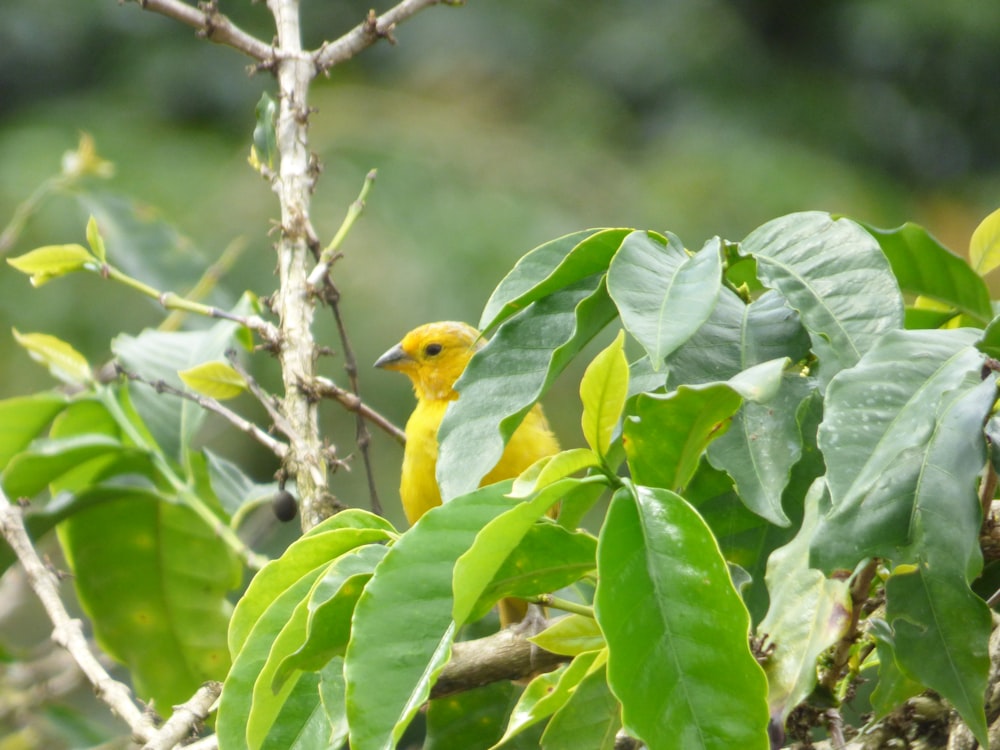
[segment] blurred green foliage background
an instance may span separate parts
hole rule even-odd
[[[993,91],[1000,64],[1000,3],[922,0],[696,0],[599,2],[542,0],[470,0],[465,7],[433,7],[396,30],[399,45],[379,44],[317,82],[312,91],[311,145],[325,169],[312,206],[316,229],[328,241],[371,167],[380,173],[366,210],[334,271],[369,403],[402,424],[413,402],[402,379],[367,366],[415,324],[445,317],[475,322],[490,291],[518,257],[539,243],[585,227],[617,225],[673,231],[695,249],[714,234],[736,241],[769,218],[800,209],[824,209],[888,227],[916,220],[960,253],[977,222],[1000,203],[1000,101]],[[115,0],[5,0],[0,6],[0,226],[44,178],[58,171],[61,156],[86,130],[118,172],[94,189],[138,200],[141,220],[166,220],[177,235],[158,227],[154,241],[108,243],[111,256],[136,268],[171,265],[167,280],[182,292],[232,241],[246,241],[247,251],[223,282],[220,299],[233,300],[244,288],[269,295],[276,282],[268,233],[279,211],[268,186],[246,163],[259,93],[274,90],[269,74],[247,75],[248,58],[195,37],[191,29]],[[0,267],[0,397],[47,388],[47,375],[14,346],[9,328],[50,333],[70,341],[96,364],[106,360],[112,336],[159,324],[163,314],[154,304],[91,276],[74,276],[31,290],[26,278],[5,265]],[[87,209],[69,195],[46,200],[9,254],[40,245],[82,241]],[[313,47],[346,31],[365,17],[369,2],[304,2],[306,43]],[[548,407],[564,445],[579,444],[574,375],[568,374]],[[380,491],[394,520],[400,520],[395,486],[401,452],[390,440],[375,436]],[[218,424],[208,436],[266,480],[277,466],[242,437]],[[266,40],[274,34],[265,4],[220,0],[220,10]],[[329,433],[345,455],[353,451],[353,417],[326,405]],[[362,470],[334,481],[334,490],[349,504],[366,505]],[[323,372],[346,383],[332,321],[324,314],[318,330],[338,355],[323,361]],[[264,383],[276,385],[275,366],[261,353],[253,362]],[[261,418],[248,400],[237,407]]]

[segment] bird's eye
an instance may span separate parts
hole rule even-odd
[[[427,356],[435,356],[440,353],[442,349],[442,345],[439,343],[430,343],[425,347],[424,351]]]

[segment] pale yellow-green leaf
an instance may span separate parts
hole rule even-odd
[[[201,364],[183,371],[178,372],[179,377],[188,387],[200,394],[218,400],[223,400],[233,398],[241,394],[246,388],[245,380],[231,365],[220,361],[214,361]]]
[[[38,287],[52,279],[81,269],[85,264],[96,260],[88,250],[79,244],[43,246],[18,257],[8,259],[8,263],[16,269],[31,276],[32,285]]]
[[[984,219],[974,231],[970,241],[969,257],[971,266],[979,275],[984,276],[1000,265],[1000,209],[997,209]]]
[[[619,331],[614,341],[595,357],[585,371],[580,387],[580,394],[583,406],[582,425],[584,436],[591,449],[601,456],[605,456],[610,446],[612,436],[625,404],[628,387],[628,365],[624,352],[624,331]]]
[[[106,250],[103,238],[100,233],[95,217],[91,215],[87,223],[86,234],[88,243],[93,253],[101,263],[106,263]]]
[[[83,385],[92,381],[91,369],[85,357],[67,343],[51,335],[36,333],[22,334],[13,328],[13,335],[17,343],[26,350],[31,358],[48,368],[52,375],[63,382],[76,385]]]
[[[514,482],[509,496],[516,498],[526,497],[555,482],[586,468],[600,466],[600,459],[593,451],[583,448],[565,450],[552,456],[543,457],[527,468]]]
[[[574,656],[578,654],[603,648],[606,644],[602,631],[594,618],[578,614],[572,614],[555,620],[543,631],[529,640],[547,651],[561,655]]]

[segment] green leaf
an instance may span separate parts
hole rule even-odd
[[[329,746],[333,729],[331,722],[320,699],[319,686],[321,679],[320,675],[310,673],[302,675],[284,702],[270,730],[260,746],[264,750],[312,750]]]
[[[273,560],[257,573],[238,603],[231,619],[228,634],[230,652],[235,655],[242,650],[246,639],[258,620],[276,598],[305,574],[351,550],[364,545],[386,541],[392,537],[391,526],[377,516],[357,509],[349,509],[327,519],[288,547],[279,559]]]
[[[502,746],[510,739],[531,726],[550,716],[567,703],[577,687],[595,665],[603,665],[606,657],[606,652],[588,652],[577,657],[567,666],[561,667],[557,670],[534,678],[525,689],[511,713],[507,728],[502,738],[491,749]]]
[[[135,489],[130,493],[118,492],[114,499],[94,505],[66,519],[58,529],[80,603],[93,624],[95,636],[106,653],[127,666],[140,699],[154,700],[161,709],[185,702],[203,681],[223,679],[230,664],[224,638],[231,608],[226,594],[240,584],[241,564],[227,546],[220,544],[213,530],[186,506],[171,503],[148,491]]]
[[[809,352],[809,338],[799,319],[798,314],[788,306],[784,298],[775,291],[767,291],[747,306],[733,290],[723,287],[716,305],[707,321],[687,342],[667,359],[670,386],[674,388],[682,384],[695,384],[728,380],[749,367],[785,357],[796,363],[804,360]]]
[[[820,376],[826,382],[839,370],[852,367],[885,332],[902,327],[903,306],[898,284],[876,241],[858,225],[846,219],[833,220],[827,213],[802,212],[775,219],[755,230],[740,244],[739,253],[756,257],[760,277],[766,285],[779,291],[798,313],[811,338],[813,351],[820,360]]]
[[[113,340],[112,349],[116,357],[125,368],[153,382],[162,381],[178,389],[183,389],[183,384],[177,373],[207,361],[221,359],[226,349],[231,348],[237,324],[224,319],[204,331],[188,332],[166,332],[146,330],[137,337],[121,334]],[[141,384],[132,384],[129,389],[135,408],[160,446],[168,456],[180,457],[186,451],[205,417],[205,410],[194,402],[158,392],[154,388]]]
[[[628,365],[624,352],[624,331],[620,331],[613,342],[594,358],[584,373],[580,386],[580,395],[583,406],[582,427],[585,439],[592,450],[602,457],[606,456],[625,404],[628,388]]]
[[[212,361],[203,363],[178,372],[180,380],[191,389],[202,395],[218,400],[224,400],[236,397],[246,391],[246,383],[243,377],[228,363],[220,361]]]
[[[820,500],[825,491],[823,480],[816,480],[805,501],[805,517],[797,536],[787,545],[773,552],[768,560],[766,578],[770,599],[770,609],[757,630],[774,647],[764,666],[768,679],[768,702],[773,726],[783,727],[790,712],[811,693],[817,682],[817,660],[822,653],[837,641],[849,621],[851,608],[850,591],[846,580],[829,580],[820,571],[809,568],[809,545],[817,525]]]
[[[618,491],[611,503],[598,548],[599,581],[595,600],[597,617],[609,645],[608,675],[612,690],[622,703],[625,730],[654,748],[708,749],[768,749],[767,682],[748,645],[749,616],[731,582],[727,566],[708,527],[695,510],[678,495],[663,489],[639,487]]]
[[[41,392],[29,396],[0,400],[0,465],[4,472],[11,458],[28,446],[68,404],[67,396],[54,392]]]
[[[264,91],[255,108],[256,122],[253,132],[253,146],[255,155],[261,164],[273,169],[279,156],[276,140],[276,125],[278,110],[278,104]]]
[[[544,631],[528,639],[545,650],[562,655],[575,656],[585,652],[598,650],[607,646],[602,632],[595,618],[577,614],[571,614],[554,620]]]
[[[544,457],[523,472],[514,482],[510,496],[518,498],[525,498],[553,483],[587,468],[600,466],[600,458],[591,450],[582,448],[565,450],[552,456]]]
[[[578,685],[567,703],[556,712],[547,726],[542,738],[542,746],[547,750],[614,750],[617,731],[621,728],[621,706],[609,687],[605,669],[598,669],[587,675]]]
[[[452,617],[459,626],[466,623],[484,591],[504,562],[532,526],[568,489],[583,480],[565,479],[548,487],[533,499],[516,504],[487,523],[477,535],[470,547],[457,559],[454,570],[453,588],[454,598]]]
[[[539,300],[500,327],[491,341],[473,357],[456,386],[462,397],[450,404],[438,433],[440,448],[437,464],[437,478],[444,501],[475,489],[481,480],[498,462],[507,441],[526,414],[570,361],[614,317],[614,308],[599,277],[589,278]]]
[[[454,750],[458,748],[478,749],[490,747],[500,738],[510,710],[516,700],[519,691],[512,683],[500,681],[430,702],[427,714],[427,736],[422,750]]]
[[[941,244],[921,226],[909,222],[894,229],[885,230],[861,224],[877,240],[889,262],[903,292],[936,300],[972,317],[984,324],[992,318],[989,290],[980,276],[964,259]]]
[[[720,292],[722,276],[721,243],[717,238],[706,243],[703,249],[694,255],[689,255],[678,238],[671,234],[666,238],[649,232],[635,231],[623,241],[608,270],[608,289],[618,308],[623,324],[645,349],[655,370],[660,368],[665,358],[690,338],[709,317]]]
[[[593,573],[596,566],[596,538],[584,531],[573,532],[546,519],[530,527],[484,587],[467,621],[475,620],[485,615],[496,602],[505,597],[528,598],[555,591],[572,585],[585,576]],[[482,586],[483,576],[478,582]]]
[[[725,469],[734,480],[739,495],[749,508],[770,522],[782,526],[788,526],[790,522],[782,507],[782,496],[790,477],[791,469],[801,456],[802,440],[796,416],[799,407],[812,391],[814,383],[797,375],[789,375],[781,380],[781,388],[774,397],[759,403],[747,400],[736,414],[728,430],[708,446],[707,457],[716,468]]]
[[[819,431],[819,444],[826,459],[832,506],[813,545],[814,564],[824,569],[853,568],[860,559],[871,555],[897,558],[900,549],[913,541],[914,523],[924,504],[935,491],[948,498],[971,490],[986,459],[982,451],[982,427],[991,402],[984,402],[981,415],[969,414],[967,423],[953,426],[946,417],[957,397],[980,384],[983,356],[974,346],[978,332],[967,328],[936,331],[899,331],[890,333],[869,352],[856,367],[838,374],[828,387],[824,419]]]
[[[85,248],[78,244],[66,244],[41,247],[15,258],[8,258],[7,263],[23,273],[30,275],[32,286],[39,287],[51,280],[82,269],[89,262],[95,262],[95,257]]]
[[[90,216],[86,228],[86,235],[88,243],[93,254],[102,264],[106,262],[106,248],[96,220],[93,216]]]
[[[535,248],[520,259],[493,292],[482,313],[479,329],[485,331],[495,327],[533,302],[589,277],[606,271],[611,259],[630,229],[604,229],[581,231],[558,238]]]
[[[729,385],[713,384],[693,387],[684,386],[666,395],[642,394],[637,397],[632,416],[626,418],[623,429],[626,453],[632,477],[640,484],[677,490],[685,486],[696,470],[702,454],[710,442],[725,432],[734,414],[743,400]]]
[[[430,510],[394,544],[378,567],[355,608],[351,639],[344,659],[351,750],[388,750],[399,740],[404,729],[429,696],[431,686],[448,659],[456,629],[452,617],[452,573],[456,560],[471,546],[478,532],[497,516],[510,508],[512,501],[503,496],[511,484],[507,482],[488,486]]]
[[[300,647],[284,659],[275,674],[276,687],[289,676],[292,670],[315,671],[320,669],[335,656],[342,656],[349,641],[351,629],[351,618],[358,599],[378,562],[383,558],[387,550],[384,545],[370,544],[347,552],[335,559],[326,570],[323,577],[310,593],[308,601],[308,616],[306,637]]]
[[[326,744],[331,750],[342,750],[346,745],[348,737],[348,728],[346,714],[344,677],[343,676],[343,659],[335,658],[321,671],[319,689],[322,706],[331,725],[331,733]]]
[[[895,661],[894,637],[891,629],[886,621],[873,617],[868,620],[868,630],[875,639],[879,664],[878,673],[878,682],[871,696],[871,703],[876,718],[881,718],[899,706],[907,699],[924,691],[923,685],[906,676]]]
[[[101,434],[85,434],[53,439],[47,438],[38,439],[8,463],[2,474],[2,482],[6,492],[13,497],[33,497],[62,475],[82,464],[99,459],[109,463],[119,458],[121,453],[126,450],[117,438]]]
[[[206,474],[211,492],[215,494],[220,506],[231,521],[232,526],[237,527],[245,512],[263,502],[269,501],[279,489],[277,482],[258,483],[253,481],[238,465],[205,448],[199,453],[190,454],[188,462],[196,476],[202,471]]]
[[[93,378],[90,366],[85,357],[67,343],[53,336],[37,333],[23,334],[12,328],[15,341],[26,351],[33,360],[45,366],[53,377],[69,385],[86,386],[92,383]]]
[[[969,590],[964,576],[941,555],[935,554],[907,573],[892,575],[886,583],[886,616],[894,630],[896,661],[906,675],[938,692],[952,704],[975,735],[982,747],[989,747],[984,704],[989,666],[988,642],[991,629],[991,613],[984,601]]]
[[[969,253],[969,259],[972,267],[979,276],[985,276],[1000,265],[1000,209],[997,209],[984,219],[973,232],[970,242]]]
[[[297,612],[304,610],[303,604],[316,580],[322,575],[327,565],[320,565],[304,571],[268,602],[238,650],[233,653],[233,663],[223,687],[216,724],[221,747],[232,748],[257,747],[262,738],[255,733],[252,739],[249,723],[253,710],[262,711],[265,701],[272,719],[276,710],[280,711],[281,705],[291,693],[291,688],[278,701],[271,690],[270,676],[266,679],[267,693],[258,693],[256,688],[277,641]],[[305,618],[300,613],[303,629]],[[320,696],[315,692],[317,703]]]

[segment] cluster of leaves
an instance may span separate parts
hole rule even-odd
[[[20,341],[81,391],[73,397],[48,393],[0,403],[0,482],[11,497],[52,496],[27,515],[35,537],[56,526],[80,599],[104,648],[129,667],[140,694],[165,707],[186,698],[203,678],[225,679],[216,725],[221,748],[331,747],[378,750],[396,745],[427,702],[456,642],[503,597],[535,598],[554,591],[571,611],[532,639],[566,663],[521,688],[504,682],[429,702],[425,747],[612,748],[621,729],[653,748],[766,748],[779,743],[788,714],[803,701],[843,701],[861,674],[876,685],[867,706],[877,718],[925,688],[945,696],[984,744],[990,610],[971,586],[982,573],[980,484],[997,392],[990,360],[1000,349],[984,275],[1000,262],[1000,214],[988,218],[973,237],[971,266],[912,224],[886,232],[814,211],[775,219],[736,244],[714,239],[690,253],[675,235],[619,229],[580,232],[545,244],[524,256],[491,296],[480,324],[492,339],[470,362],[441,429],[438,474],[445,502],[404,533],[367,511],[347,510],[313,528],[256,573],[230,613],[227,594],[239,585],[240,559],[254,561],[233,533],[250,499],[268,496],[235,466],[191,443],[201,415],[193,402],[178,410],[149,388],[99,385],[81,356],[59,342],[29,334]],[[580,384],[584,446],[542,460],[515,480],[478,489],[520,420],[574,358],[609,327],[614,338],[589,364]],[[115,340],[114,353],[130,370],[182,387],[177,373],[219,358],[239,327],[229,320],[199,333],[148,332]],[[856,640],[857,608],[869,594],[886,605],[865,616]],[[854,643],[842,661],[826,656],[846,637]],[[587,513],[600,518],[596,535],[578,528]],[[856,581],[873,581],[858,600]]]

